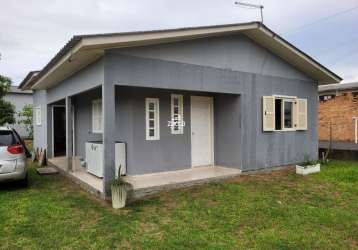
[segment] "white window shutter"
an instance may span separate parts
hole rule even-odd
[[[263,96],[263,131],[274,131],[275,129],[275,97],[271,96]]]
[[[297,99],[297,130],[307,130],[307,99]]]

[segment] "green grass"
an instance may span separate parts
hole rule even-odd
[[[334,161],[323,167],[321,173],[304,177],[295,175],[293,171],[278,171],[268,174],[241,177],[224,183],[207,185],[163,194],[157,197],[132,204],[126,209],[118,211],[112,210],[109,204],[95,199],[61,176],[39,177],[34,170],[35,165],[30,168],[30,186],[25,189],[8,186],[0,186],[0,249],[189,249],[339,249],[358,249],[358,163]]]

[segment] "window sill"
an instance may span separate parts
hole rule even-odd
[[[157,138],[146,138],[146,141],[158,141],[161,139]]]

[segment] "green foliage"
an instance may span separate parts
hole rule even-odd
[[[15,119],[15,107],[9,102],[5,101],[2,99],[0,99],[0,126],[8,124],[13,124],[16,122]]]
[[[0,75],[0,126],[8,124],[14,124],[15,122],[15,107],[11,103],[6,101],[3,99],[9,90],[12,82],[11,79],[5,76]]]
[[[307,153],[305,153],[304,156],[304,162],[300,164],[302,166],[306,168],[307,167],[315,165],[320,163],[320,161],[318,160],[312,160],[310,159],[310,155]]]
[[[7,76],[0,75],[0,99],[4,97],[7,93],[9,90],[12,82],[10,78],[6,77]]]
[[[24,106],[22,110],[18,112],[18,118],[19,116],[18,123],[19,124],[21,124],[25,126],[27,132],[29,137],[32,138],[33,138],[33,109],[32,105],[28,104]]]
[[[117,175],[116,176],[112,182],[111,186],[126,186],[124,187],[128,188],[130,187],[129,183],[128,183],[124,181],[122,176],[121,174],[121,170],[122,166],[120,165],[118,169]]]

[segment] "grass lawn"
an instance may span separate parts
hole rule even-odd
[[[322,168],[322,173],[304,177],[296,176],[292,170],[287,170],[253,176],[244,176],[219,184],[213,184],[162,194],[158,197],[138,202],[121,211],[112,210],[107,203],[96,200],[67,180],[59,176],[39,177],[34,170],[35,165],[30,168],[30,185],[26,189],[10,187],[12,185],[0,186],[0,249],[133,249],[239,249],[358,249],[358,163],[333,161]]]

